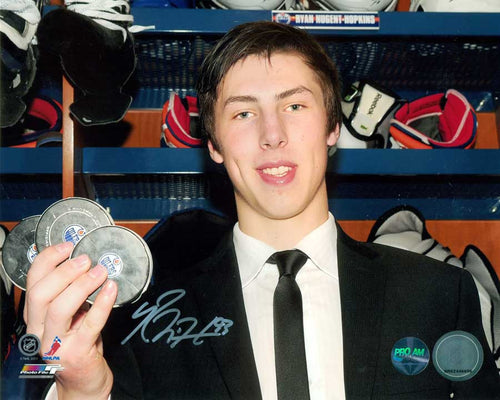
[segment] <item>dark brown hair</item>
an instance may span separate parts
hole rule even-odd
[[[260,21],[241,24],[233,28],[220,39],[211,50],[202,64],[197,87],[197,92],[200,110],[200,119],[205,133],[217,149],[218,146],[214,130],[214,107],[217,100],[219,86],[225,75],[234,64],[250,55],[261,55],[270,58],[273,53],[296,53],[303,58],[304,62],[315,72],[322,87],[328,121],[327,132],[332,131],[341,121],[340,88],[339,74],[334,63],[317,40],[310,34],[303,30],[284,24],[267,21]]]

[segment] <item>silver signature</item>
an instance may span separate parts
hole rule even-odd
[[[198,324],[198,319],[191,317],[182,317],[179,309],[172,306],[186,294],[185,290],[181,289],[175,289],[164,293],[157,298],[156,304],[148,307],[149,303],[145,302],[133,313],[132,318],[135,319],[143,318],[140,322],[121,343],[123,345],[140,331],[141,338],[146,343],[154,343],[165,337],[165,341],[172,349],[183,340],[192,340],[193,345],[199,345],[203,343],[203,339],[209,337],[214,337],[226,335],[233,324],[232,320],[227,319],[220,317],[216,317],[200,331],[196,333],[193,332]],[[165,328],[151,338],[148,337],[148,328],[149,324],[155,324],[160,321],[164,322],[167,317]]]

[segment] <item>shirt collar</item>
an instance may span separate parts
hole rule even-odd
[[[306,235],[297,245],[293,247],[302,251],[311,259],[315,266],[324,272],[338,279],[337,253],[336,251],[337,231],[333,215],[330,212],[327,221]],[[260,272],[268,259],[277,250],[263,242],[248,235],[242,232],[237,222],[233,229],[233,239],[243,288],[247,286]]]
[[[337,243],[337,229],[333,215],[329,212],[329,217],[327,221],[305,236],[295,247],[305,253],[319,269],[337,279],[338,279],[337,251],[336,247]]]

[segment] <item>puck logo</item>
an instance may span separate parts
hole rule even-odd
[[[112,278],[118,276],[121,272],[123,268],[123,264],[122,260],[118,254],[112,253],[106,253],[99,259],[98,263],[102,265],[107,268],[108,274],[108,278]]]
[[[35,258],[38,254],[37,248],[35,243],[32,243],[28,249],[26,255],[28,260],[30,264],[33,262]]]
[[[80,225],[76,224],[75,224],[68,226],[63,232],[63,241],[66,242],[71,242],[74,244],[78,243],[81,239],[86,233],[86,231],[84,227]]]

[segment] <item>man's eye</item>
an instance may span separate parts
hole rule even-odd
[[[236,115],[236,119],[245,119],[249,117],[250,117],[251,113],[247,111],[243,111],[245,112],[241,112]]]
[[[303,106],[299,104],[293,104],[289,106],[289,109],[292,111],[297,111],[303,108]]]

